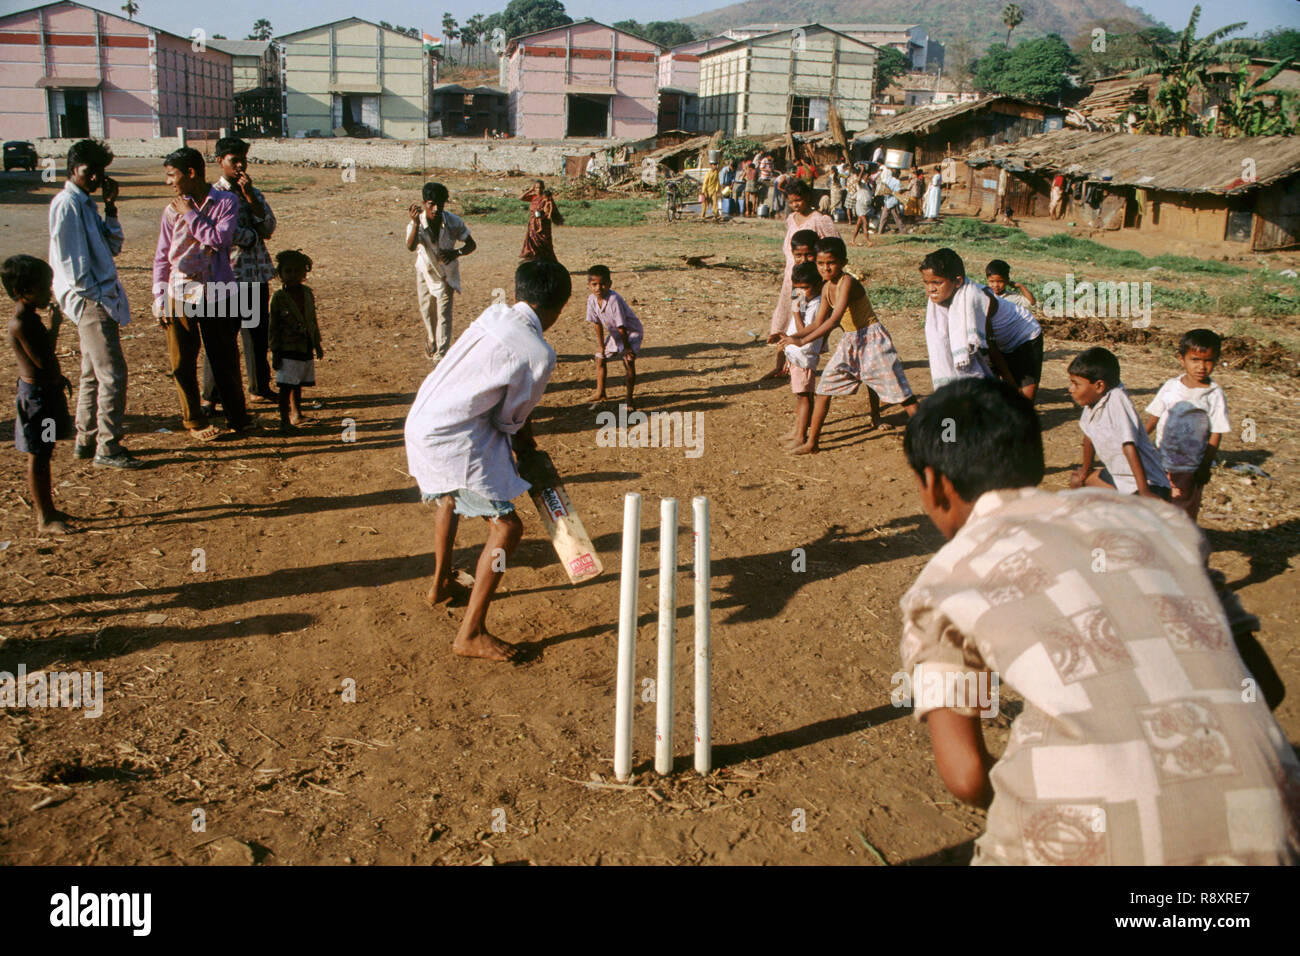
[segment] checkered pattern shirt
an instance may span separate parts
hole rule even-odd
[[[215,187],[235,194],[239,201],[236,229],[231,247],[230,259],[235,278],[240,281],[259,282],[268,281],[276,275],[274,264],[264,242],[271,237],[276,227],[276,219],[269,205],[260,191],[253,187],[252,192],[261,205],[261,210],[247,202],[237,188],[223,176],[216,182]],[[259,214],[265,209],[265,217]]]
[[[1205,541],[1194,525],[1169,504],[1090,489],[1062,493],[1019,488],[980,495],[962,529],[936,554],[901,601],[904,623],[901,651],[904,667],[964,677],[990,669],[1025,701],[1011,728],[1010,740],[990,775],[994,795],[985,834],[977,840],[975,863],[1156,865],[1295,863],[1300,857],[1300,765],[1265,702],[1254,693],[1205,566]],[[916,704],[917,717],[952,702],[927,699]]]

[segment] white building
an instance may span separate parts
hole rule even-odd
[[[722,130],[729,135],[768,135],[786,132],[813,132],[827,129],[832,105],[847,128],[862,129],[870,120],[878,52],[875,47],[824,26],[812,24],[743,39],[700,53],[699,130],[706,131]]]
[[[922,71],[927,69],[931,46],[927,32],[921,25],[913,24],[866,23],[825,23],[825,27],[877,47],[894,47],[908,58],[912,69]],[[799,28],[802,24],[790,22],[749,24],[725,31],[725,35],[735,40],[747,39],[775,32],[788,31]]]

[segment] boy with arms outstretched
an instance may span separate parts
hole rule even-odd
[[[16,449],[28,455],[27,478],[40,534],[66,534],[68,515],[55,508],[52,498],[50,463],[56,440],[69,438],[73,430],[65,396],[71,396],[71,382],[61,373],[55,351],[60,313],[55,311],[51,329],[45,329],[37,310],[51,305],[53,270],[43,261],[30,256],[18,255],[5,260],[0,275],[5,291],[18,305],[7,329],[18,367],[15,437]]]
[[[553,260],[537,259],[523,261],[515,272],[516,305],[491,305],[460,337],[421,386],[405,424],[405,440],[409,469],[419,486],[424,502],[436,504],[434,581],[427,597],[432,605],[452,600],[456,584],[451,559],[460,516],[487,518],[491,526],[477,565],[464,619],[453,644],[455,654],[504,662],[514,660],[518,649],[487,632],[486,617],[490,602],[524,529],[510,501],[530,487],[520,476],[514,456],[536,448],[527,418],[542,397],[554,369],[557,356],[542,334],[557,321],[573,290],[568,270]]]
[[[1300,764],[1263,699],[1242,693],[1250,674],[1244,666],[1203,564],[1207,543],[1195,528],[1164,503],[1089,489],[1059,493],[1040,491],[1044,462],[1039,419],[1031,403],[1006,382],[960,379],[929,396],[904,433],[904,452],[917,481],[922,507],[949,543],[937,552],[903,598],[902,664],[910,679],[913,716],[928,724],[938,773],[960,800],[988,809],[987,830],[975,841],[975,865],[1117,865],[1293,864],[1300,860]],[[1003,754],[995,760],[986,749],[979,717],[996,715],[996,697],[965,692],[997,677],[1025,700]]]
[[[813,326],[797,336],[783,335],[781,344],[802,346],[827,335],[838,324],[845,331],[819,380],[807,442],[792,449],[794,454],[817,453],[820,432],[827,414],[831,397],[855,394],[861,384],[867,385],[871,412],[871,429],[881,427],[879,412],[881,398],[891,404],[903,405],[909,415],[915,414],[917,401],[911,390],[888,332],[877,319],[864,287],[855,277],[844,271],[847,261],[847,248],[838,236],[818,239],[816,264],[823,281],[820,308]]]

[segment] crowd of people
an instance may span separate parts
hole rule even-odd
[[[1176,371],[1139,416],[1112,351],[1086,348],[1068,364],[1068,391],[1080,409],[1081,451],[1065,494],[1041,490],[1045,466],[1037,399],[1045,353],[1033,296],[1001,258],[989,261],[979,282],[953,249],[935,248],[917,263],[932,393],[918,396],[859,276],[848,270],[848,247],[832,214],[813,206],[815,170],[799,167],[779,180],[769,156],[758,155],[738,172],[748,206],[779,196],[786,213],[782,283],[770,326],[775,363],[764,377],[788,376],[796,407],[786,446],[795,454],[816,454],[831,399],[867,390],[871,429],[886,429],[881,406],[898,405],[907,417],[902,451],[914,475],[921,508],[947,540],[903,597],[902,663],[919,686],[928,674],[958,678],[965,688],[994,671],[1026,701],[1001,758],[988,755],[975,700],[920,694],[913,713],[927,722],[939,775],[958,798],[990,809],[976,863],[1272,863],[1300,861],[1300,765],[1270,712],[1284,692],[1254,635],[1260,624],[1207,571],[1208,549],[1195,521],[1229,417],[1224,391],[1213,378],[1222,342],[1209,328],[1183,334]],[[530,209],[512,305],[497,301],[454,338],[451,305],[461,289],[458,261],[478,248],[464,220],[447,211],[448,189],[431,181],[409,210],[405,247],[415,254],[417,301],[434,367],[420,386],[403,428],[408,468],[432,514],[435,566],[428,602],[465,604],[454,652],[495,661],[517,660],[520,648],[490,633],[487,612],[524,529],[512,502],[530,486],[521,476],[537,446],[529,420],[556,368],[556,352],[545,338],[571,299],[572,277],[556,256],[552,226],[563,221],[552,193],[538,180],[520,198]],[[308,276],[312,260],[300,250],[266,251],[276,219],[247,174],[247,144],[225,138],[216,146],[223,177],[209,185],[202,155],[185,148],[166,156],[163,172],[175,198],[163,209],[154,262],[154,315],[164,328],[184,426],[199,443],[216,439],[195,368],[201,347],[210,365],[212,393],[233,433],[249,427],[246,400],[276,400],[286,431],[302,424],[301,394],[323,353]],[[75,454],[103,467],[141,467],[122,443],[127,377],[117,331],[131,316],[113,261],[123,242],[106,148],[83,140],[68,153],[69,179],[50,207],[50,261],[15,255],[3,264],[3,286],[18,305],[9,329],[19,368],[16,444],[28,457],[28,481],[42,532],[67,532],[69,519],[52,502],[50,460],[56,442],[75,434]],[[586,315],[596,343],[594,404],[606,400],[607,362],[620,358],[632,407],[644,324],[616,291],[607,265],[588,267]],[[901,226],[908,201],[937,212],[940,173],[926,187],[914,169],[910,196],[893,169],[869,165],[844,173],[837,199],[858,209],[863,190],[882,198],[878,218]],[[61,316],[77,325],[82,365],[75,426],[54,347]],[[489,533],[472,574],[452,567],[452,553],[461,517],[487,519]],[[241,382],[237,345],[241,325],[249,332],[244,344],[249,395]],[[836,328],[842,332],[820,377],[816,370]],[[59,303],[48,329],[38,315],[54,297]],[[282,286],[272,297],[265,283],[274,274]],[[103,218],[91,196],[103,188]]]

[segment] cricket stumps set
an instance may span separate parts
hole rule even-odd
[[[631,493],[625,497],[620,588],[614,755],[615,779],[625,781],[631,776],[635,647],[638,612],[641,494]],[[661,499],[657,682],[655,686],[656,718],[655,771],[663,776],[673,772],[674,679],[677,551],[677,499]],[[709,502],[706,497],[693,498],[694,541],[694,665],[695,685],[694,712],[695,770],[703,775],[711,772],[710,625]]]

